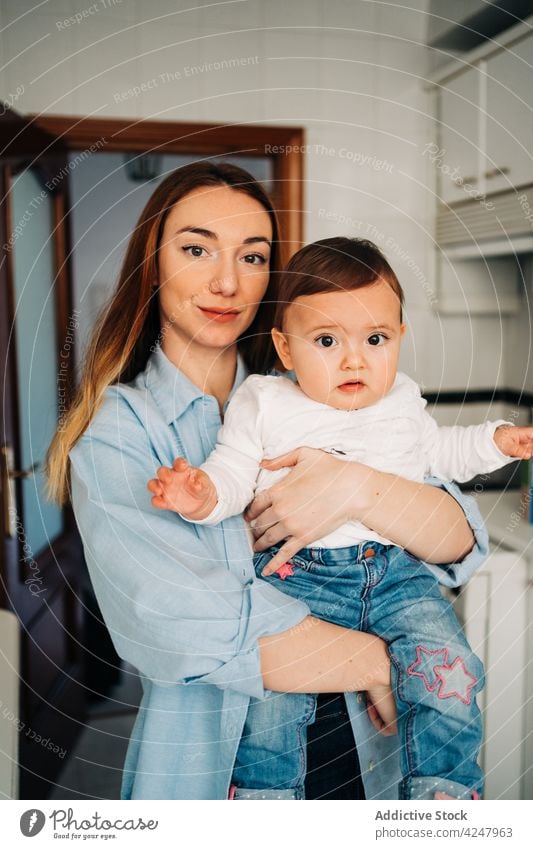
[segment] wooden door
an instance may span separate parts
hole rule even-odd
[[[0,359],[2,367],[3,416],[0,426],[1,514],[2,539],[0,568],[1,584],[0,607],[14,612],[20,624],[20,707],[19,725],[20,798],[43,798],[61,768],[83,720],[85,696],[81,680],[80,636],[82,629],[80,590],[87,574],[71,510],[48,502],[43,492],[43,466],[47,447],[64,411],[72,382],[76,315],[71,306],[69,271],[67,259],[68,158],[59,141],[9,110],[0,117],[0,148],[1,182],[0,233],[2,256],[0,271]]]

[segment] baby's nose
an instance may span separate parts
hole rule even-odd
[[[364,355],[362,349],[358,346],[354,346],[345,350],[342,364],[343,368],[357,369],[364,367]]]

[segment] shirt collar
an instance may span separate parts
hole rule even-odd
[[[145,371],[146,384],[168,424],[182,416],[185,411],[198,399],[209,397],[204,393],[178,368],[169,360],[160,347],[156,346],[147,363]],[[247,376],[247,371],[242,356],[238,353],[235,381],[224,409],[236,390]]]

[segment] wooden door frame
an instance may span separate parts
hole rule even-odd
[[[13,220],[11,193],[13,177],[28,168],[33,171],[51,204],[55,315],[56,368],[59,374],[62,350],[69,331],[68,322],[72,305],[69,268],[70,245],[67,232],[69,152],[65,144],[10,109],[0,115],[0,243],[2,250],[0,269],[0,352],[4,368],[2,385],[5,407],[0,430],[0,443],[11,446],[19,476],[2,461],[4,481],[9,475],[14,485],[17,522],[13,530],[3,508],[0,517],[0,605],[14,612],[20,621],[20,704],[19,753],[21,798],[44,798],[62,766],[55,751],[39,743],[47,739],[66,751],[71,748],[84,723],[86,698],[82,649],[84,641],[81,595],[87,579],[81,544],[71,506],[63,507],[64,525],[62,532],[40,552],[31,552],[24,533],[25,518],[20,475],[21,449],[21,430],[15,319],[14,248],[20,223]],[[74,383],[73,348],[61,368],[68,400],[68,390]],[[39,583],[39,594],[31,592],[31,581]],[[0,505],[6,507],[7,492],[1,492]]]
[[[267,157],[272,160],[274,189],[273,200],[279,216],[283,243],[282,256],[287,259],[303,244],[304,164],[304,128],[239,124],[220,125],[196,122],[168,122],[89,117],[28,115],[29,119],[39,128],[61,139],[69,150],[84,151],[90,154],[98,152],[124,152],[182,154],[203,154],[210,156],[240,155],[250,157]]]
[[[2,247],[8,245],[15,223],[11,219],[11,206],[10,195],[13,176],[30,167],[38,173],[51,201],[53,234],[52,241],[54,268],[54,300],[56,335],[55,344],[58,367],[65,338],[69,333],[68,324],[72,311],[70,248],[65,228],[68,205],[68,180],[65,179],[68,150],[62,142],[42,129],[37,127],[25,116],[6,110],[0,118],[1,208]],[[12,445],[14,452],[15,466],[21,468],[20,420],[20,407],[17,384],[18,368],[16,346],[16,333],[11,325],[15,311],[14,273],[12,245],[5,252],[0,270],[0,282],[5,293],[6,313],[3,318],[1,346],[5,364],[3,379],[4,400],[9,392],[14,401],[14,409],[5,406],[0,436],[0,443]],[[51,546],[44,550],[36,559],[52,591],[56,590],[63,580],[57,569],[58,558],[69,556],[71,550],[77,551],[79,539],[71,505],[63,507],[64,529]],[[70,356],[65,367],[66,405],[74,386],[74,343],[72,343]],[[17,548],[17,558],[22,563],[22,544],[16,535],[10,538],[4,515],[0,522],[6,546]],[[16,611],[20,617],[30,616],[34,600],[25,592],[24,603]],[[24,512],[22,506],[21,480],[16,480],[14,485],[21,518],[24,525]],[[0,574],[5,574],[3,560],[0,556]],[[8,586],[3,593],[11,591]]]

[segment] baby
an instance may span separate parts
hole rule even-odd
[[[261,461],[305,445],[420,482],[428,475],[463,481],[532,454],[533,428],[520,428],[501,421],[469,427],[439,427],[427,412],[417,384],[397,370],[401,339],[406,329],[402,321],[403,292],[398,279],[379,249],[369,241],[342,237],[323,240],[303,248],[292,259],[282,276],[272,338],[282,365],[297,377],[250,375],[237,390],[228,407],[215,450],[199,470],[192,468],[182,457],[150,483],[154,506],[175,511],[190,522],[214,524],[242,512],[256,494],[289,473],[289,468],[274,472],[261,468]],[[476,696],[483,686],[483,667],[468,645],[449,602],[443,598],[432,569],[359,522],[352,520],[300,552],[268,578],[288,593],[305,601],[314,616],[378,635],[388,642],[401,745],[402,781],[399,790],[400,799],[434,799],[435,792],[459,798],[479,798],[484,780],[477,762],[482,732]],[[252,700],[233,778],[240,787],[259,789],[272,786],[302,791],[305,768],[305,729],[314,715],[309,695],[275,694],[275,714],[269,700]],[[265,574],[264,567],[279,549],[279,545],[255,557],[256,574]]]

